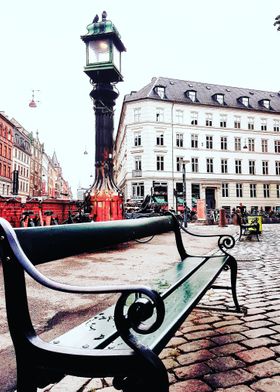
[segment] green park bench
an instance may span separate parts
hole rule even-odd
[[[236,294],[237,266],[236,260],[226,252],[234,246],[234,238],[228,235],[217,235],[219,251],[210,256],[190,256],[183,245],[180,227],[175,216],[169,213],[164,216],[129,220],[13,229],[5,219],[0,218],[0,253],[4,275],[5,292],[8,323],[15,350],[17,365],[17,392],[33,392],[68,375],[93,378],[112,377],[114,388],[128,392],[167,392],[169,388],[168,372],[158,356],[209,288],[224,288],[231,289],[235,312],[241,311]],[[42,274],[36,266],[41,264],[71,256],[99,250],[114,245],[131,241],[143,237],[170,232],[175,232],[175,240],[180,259],[172,268],[162,274],[159,281],[155,281],[154,287],[149,285],[122,284],[93,286],[71,285],[58,282]],[[53,290],[84,295],[118,294],[114,305],[95,315],[89,320],[49,342],[43,340],[35,331],[29,309],[25,278],[25,273],[42,285]],[[224,287],[213,284],[222,271],[230,269],[230,286]],[[183,240],[187,242],[187,237],[184,233]]]
[[[242,237],[249,238],[251,239],[253,235],[254,236],[258,239],[256,240],[259,241],[259,234],[261,234],[260,228],[259,217],[250,216],[250,221],[245,223],[243,220],[242,216],[239,214],[234,214],[236,215],[237,223],[239,226],[240,231],[239,234],[239,240],[243,239],[242,238]]]

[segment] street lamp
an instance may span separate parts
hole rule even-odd
[[[97,14],[92,23],[87,26],[88,33],[80,37],[86,45],[86,64],[83,71],[89,76],[93,88],[90,95],[94,102],[95,120],[95,179],[93,184],[87,193],[86,200],[90,208],[93,219],[97,221],[109,220],[122,218],[122,213],[123,197],[120,191],[115,184],[113,176],[113,149],[114,111],[115,101],[119,94],[114,87],[116,83],[123,81],[123,77],[121,73],[121,53],[126,50],[122,42],[119,34],[113,23],[107,19],[107,13],[103,10],[102,19],[99,23],[99,18]]]
[[[184,210],[184,215],[183,219],[184,223],[184,227],[187,227],[187,194],[186,177],[186,164],[190,163],[190,161],[188,160],[181,159],[181,163],[183,171],[183,192]]]

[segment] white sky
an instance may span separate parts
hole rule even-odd
[[[107,10],[108,18],[115,24],[127,49],[122,58],[122,71],[124,82],[118,84],[120,95],[117,101],[115,124],[116,129],[124,94],[137,90],[148,84],[153,76],[158,76],[274,91],[280,91],[280,33],[273,25],[275,17],[280,14],[280,0],[105,0],[1,0],[0,17],[0,111],[4,111],[10,117],[15,117],[28,131],[39,132],[39,139],[45,143],[45,151],[52,156],[54,149],[62,167],[65,179],[70,183],[75,198],[78,185],[88,187],[93,181],[89,174],[94,174],[94,114],[90,97],[91,86],[88,78],[83,72],[85,61],[85,45],[79,37],[87,32],[86,27],[98,13],[100,17],[103,10]],[[35,110],[28,107],[33,89],[41,90],[34,97],[41,102]],[[84,156],[85,147],[90,154]]]

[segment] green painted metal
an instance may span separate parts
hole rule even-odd
[[[152,235],[156,233],[160,234],[174,229],[172,216],[163,216],[161,217],[143,218],[135,220],[128,220],[84,223],[78,224],[23,228],[16,228],[15,232],[23,250],[34,265],[40,264],[51,260],[55,260],[69,256],[86,252],[90,252],[113,245]]]
[[[158,355],[205,293],[212,285],[225,266],[230,267],[231,286],[225,287],[231,289],[236,310],[240,310],[236,295],[237,265],[235,259],[225,252],[221,255],[207,256],[191,256],[187,254],[183,245],[178,222],[173,214],[164,216],[129,220],[29,228],[21,228],[13,229],[8,222],[0,217],[0,251],[4,273],[5,291],[8,321],[16,352],[18,371],[18,392],[35,392],[38,386],[44,386],[45,379],[50,383],[52,378],[68,374],[86,377],[114,377],[114,384],[117,388],[130,392],[139,392],[145,389],[148,392],[168,392],[168,374]],[[57,282],[44,276],[34,265],[64,257],[93,251],[116,244],[151,235],[164,233],[173,230],[175,234],[176,243],[181,259],[171,269],[163,273],[160,280],[155,280],[150,287],[137,285],[77,286]],[[70,293],[93,294],[115,293],[120,295],[115,304],[74,329],[48,343],[41,340],[34,330],[29,313],[24,274],[26,272],[39,283],[51,289]],[[218,235],[220,248],[223,252],[221,244],[223,235]]]
[[[87,26],[88,33],[85,35],[81,36],[81,39],[86,43],[93,40],[97,40],[103,38],[108,38],[112,40],[117,48],[120,52],[125,51],[127,50],[121,40],[121,37],[118,31],[115,26],[111,21],[107,20],[106,21],[97,23],[92,23]]]

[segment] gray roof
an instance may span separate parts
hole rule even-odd
[[[280,113],[280,92],[265,91],[253,89],[220,85],[214,84],[175,79],[162,77],[158,78],[154,77],[149,84],[138,91],[134,91],[126,95],[123,102],[129,102],[149,98],[164,101],[170,101],[179,103],[222,107],[235,108],[256,111],[254,110],[270,113]],[[161,99],[154,89],[157,86],[165,87],[165,97]],[[193,102],[187,96],[185,91],[192,90],[196,91],[197,101]],[[215,94],[224,94],[224,104],[222,105],[215,100]],[[244,106],[240,101],[240,97],[249,97],[249,107]],[[270,101],[270,107],[269,109],[263,106],[261,101],[264,99]]]

